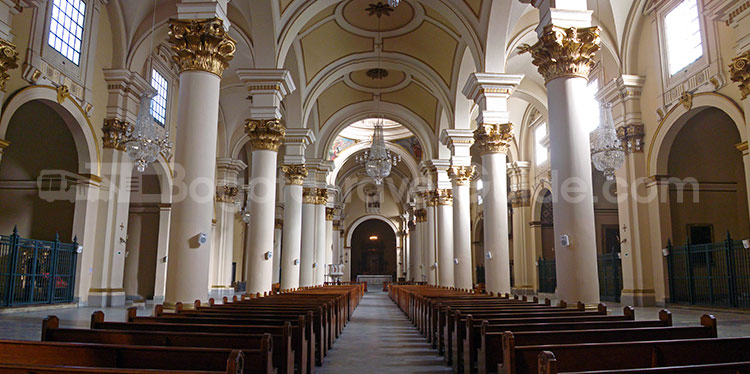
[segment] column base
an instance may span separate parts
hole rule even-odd
[[[654,290],[635,290],[623,289],[621,292],[620,303],[624,305],[633,306],[656,306],[657,304]]]
[[[536,291],[533,286],[518,286],[516,287],[512,287],[511,292],[511,293],[521,295],[527,295],[525,296],[533,295],[537,295]]]
[[[94,307],[104,307],[123,306],[125,305],[126,297],[124,289],[89,289],[88,305]]]
[[[230,297],[234,295],[234,288],[233,288],[229,286],[212,286],[208,294],[209,298],[213,298],[219,300],[224,296],[226,296]]]

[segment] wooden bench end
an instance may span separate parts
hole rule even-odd
[[[555,356],[552,352],[548,351],[541,351],[538,356],[538,374],[557,374],[557,365]]]

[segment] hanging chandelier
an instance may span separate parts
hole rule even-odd
[[[625,153],[620,140],[615,129],[610,103],[603,103],[600,107],[600,123],[593,133],[593,140],[591,149],[592,155],[592,161],[596,169],[603,172],[607,180],[613,180],[615,171],[623,165],[625,157]]]
[[[383,134],[382,119],[379,119],[374,128],[372,144],[369,150],[365,151],[363,155],[357,156],[356,161],[364,166],[367,174],[375,180],[376,185],[380,185],[384,179],[390,175],[392,167],[397,165],[401,160],[401,156],[393,155],[386,147]]]
[[[388,0],[388,5],[392,7],[396,7],[400,4],[400,0]]]
[[[152,98],[156,94],[153,92],[147,92],[142,98],[140,103],[135,125],[129,126],[126,132],[125,150],[129,157],[136,165],[137,170],[142,173],[148,166],[156,160],[160,153],[168,160],[173,145],[169,140],[169,131],[167,130],[163,136],[159,136],[156,131],[151,113]],[[151,58],[153,61],[153,43],[155,27],[156,0],[154,0],[152,12],[152,23],[150,47]]]
[[[155,128],[150,111],[151,103],[153,94],[146,94],[141,100],[138,114],[135,125],[129,126],[126,135],[125,150],[129,157],[136,165],[138,172],[144,172],[148,165],[154,162],[161,153],[168,159],[173,145],[169,140],[169,133],[168,129],[162,137],[158,135]]]

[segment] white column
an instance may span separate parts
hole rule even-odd
[[[328,275],[329,271],[329,267],[333,262],[333,230],[334,208],[326,208],[325,213],[325,254],[324,277],[324,281],[333,281]]]
[[[454,269],[453,230],[453,203],[452,190],[448,189],[437,189],[438,196],[437,217],[437,226],[439,234],[438,239],[438,256],[439,286],[448,287],[455,287]]]
[[[274,235],[274,245],[272,259],[272,284],[280,283],[281,261],[281,257],[283,237],[283,218],[275,218]]]
[[[540,41],[532,46],[525,45],[521,49],[532,54],[534,62],[545,79],[548,99],[552,180],[555,235],[556,241],[555,252],[558,296],[563,299],[591,304],[599,302],[599,289],[593,201],[591,160],[589,135],[582,123],[586,121],[587,115],[584,101],[589,72],[596,62],[592,59],[600,44],[599,27],[591,27],[591,11],[586,10],[586,0],[571,0],[564,3],[550,0],[539,0],[535,4],[540,10],[540,24],[537,30]],[[558,243],[565,237],[569,244],[565,247]],[[552,58],[560,55],[564,58]],[[554,6],[561,5],[563,9]]]
[[[302,209],[303,190],[302,184],[308,173],[304,165],[299,164],[295,165],[283,165],[282,170],[286,176],[284,219],[285,224],[283,228],[283,243],[281,267],[282,267],[281,282],[281,289],[285,290],[298,288],[300,285],[300,254],[303,224]]]
[[[249,235],[252,240],[245,257],[247,288],[247,294],[263,293],[271,291],[273,268],[272,256],[274,247],[276,162],[278,148],[284,135],[284,128],[278,120],[260,121],[250,120],[246,129],[253,148],[249,195],[249,208],[252,213],[252,217],[249,227]]]
[[[470,182],[474,175],[474,166],[454,166],[449,170],[449,174],[453,181],[453,220],[454,230],[453,234],[454,258],[454,273],[455,287],[462,289],[473,289],[472,275],[473,271],[471,248],[470,192]]]
[[[410,234],[411,236],[411,241],[409,259],[409,281],[421,281],[422,277],[421,276],[421,242],[422,244],[421,236],[422,234],[420,230],[422,225],[421,222],[421,209],[415,209],[413,213],[414,219],[413,227]]]
[[[174,200],[172,208],[170,238],[170,252],[168,264],[165,304],[169,306],[179,302],[190,304],[196,299],[207,300],[207,294],[209,253],[210,243],[201,243],[201,234],[210,237],[214,195],[219,94],[221,75],[234,55],[235,43],[228,34],[220,18],[207,19],[171,20],[170,40],[178,53],[180,72],[177,121],[181,129],[176,133],[175,152],[175,164],[178,171],[176,181],[185,197]]]
[[[436,229],[437,222],[436,217],[437,196],[432,190],[425,195],[427,200],[425,229],[425,243],[426,243],[423,255],[423,261],[425,265],[425,270],[427,274],[426,281],[431,285],[437,285],[437,274],[438,270],[435,264],[437,259],[436,250],[438,233]]]
[[[325,279],[326,241],[326,211],[325,202],[327,202],[327,191],[324,189],[318,189],[324,193],[326,197],[324,203],[321,197],[315,207],[315,257],[314,280],[314,285],[322,285]]]
[[[94,254],[97,249],[95,244],[97,235],[96,224],[98,217],[98,211],[100,187],[99,184],[102,181],[97,178],[89,178],[89,180],[79,182],[76,186],[76,196],[79,197],[75,203],[73,225],[73,234],[82,248],[82,252],[78,255],[77,262],[77,269],[79,269],[76,274],[74,295],[80,306],[87,306],[89,301],[89,292],[92,282],[92,278]]]
[[[309,188],[305,187],[303,191],[302,218],[301,229],[301,247],[300,264],[299,287],[306,287],[314,285],[314,270],[313,265],[315,261],[316,207],[316,202],[318,198],[318,189],[313,187]]]
[[[211,297],[220,298],[221,296],[233,294],[231,275],[234,249],[234,239],[235,217],[237,209],[235,204],[239,193],[238,176],[247,166],[243,161],[227,158],[218,158],[217,163],[216,215],[216,224],[215,228],[216,242],[213,246],[214,254],[212,260],[210,291]]]
[[[166,287],[167,265],[169,244],[169,238],[171,215],[171,204],[159,204],[159,231],[155,277],[154,296],[154,302],[160,303],[164,302]]]

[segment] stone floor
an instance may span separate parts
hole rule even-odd
[[[361,302],[343,332],[325,359],[324,366],[316,371],[317,374],[361,373],[409,373],[413,374],[442,373],[452,373],[451,369],[445,365],[441,357],[436,355],[411,323],[385,293],[368,293]]]

